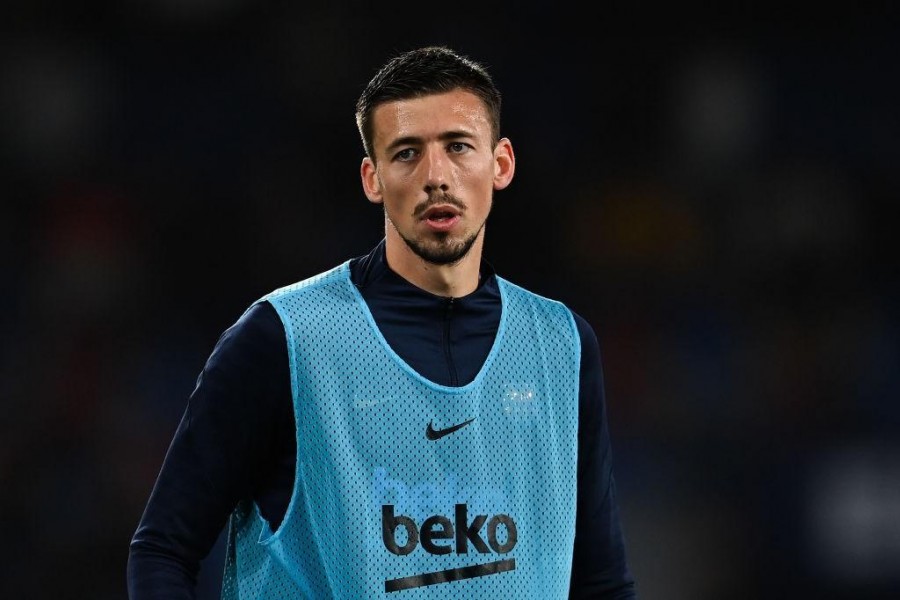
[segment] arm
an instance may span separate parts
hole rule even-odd
[[[610,437],[608,432],[602,367],[598,340],[592,328],[582,317],[573,312],[582,344],[579,402],[578,460],[578,489],[575,537],[570,599],[592,599],[627,600],[635,598],[634,582],[627,565],[625,547],[616,498]]]
[[[127,572],[129,598],[133,600],[194,598],[199,563],[208,554],[238,501],[253,497],[277,461],[278,443],[285,438],[276,426],[285,422],[285,410],[291,411],[290,392],[286,345],[282,325],[271,305],[262,303],[253,307],[220,337],[199,378],[171,444],[141,520],[130,545]],[[292,411],[286,419],[293,429]]]

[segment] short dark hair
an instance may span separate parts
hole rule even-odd
[[[501,96],[485,66],[444,46],[428,46],[401,53],[385,63],[370,81],[356,103],[356,120],[366,154],[374,160],[372,113],[376,107],[384,103],[449,92],[458,89],[467,90],[480,98],[486,107],[490,119],[492,146],[500,140],[500,124]]]

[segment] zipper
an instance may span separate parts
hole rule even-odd
[[[450,386],[454,387],[458,387],[458,377],[451,350],[450,337],[450,330],[451,320],[453,316],[454,298],[450,297],[447,301],[445,308],[443,334],[443,347],[448,369],[450,380]]]

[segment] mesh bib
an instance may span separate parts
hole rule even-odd
[[[538,296],[498,277],[502,301],[502,317],[492,349],[475,379],[463,387],[440,386],[419,375],[390,348],[351,279],[348,263],[263,297],[277,310],[286,330],[297,433],[297,463],[293,493],[281,526],[273,533],[253,503],[241,504],[231,517],[223,592],[224,599],[335,598],[545,599],[568,598],[575,525],[578,399],[580,341],[572,315],[563,304]]]

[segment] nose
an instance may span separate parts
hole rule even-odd
[[[427,193],[432,193],[437,190],[443,191],[447,191],[449,188],[445,171],[446,167],[446,158],[442,147],[429,147],[425,153],[422,165],[425,173],[425,181],[424,188]]]

